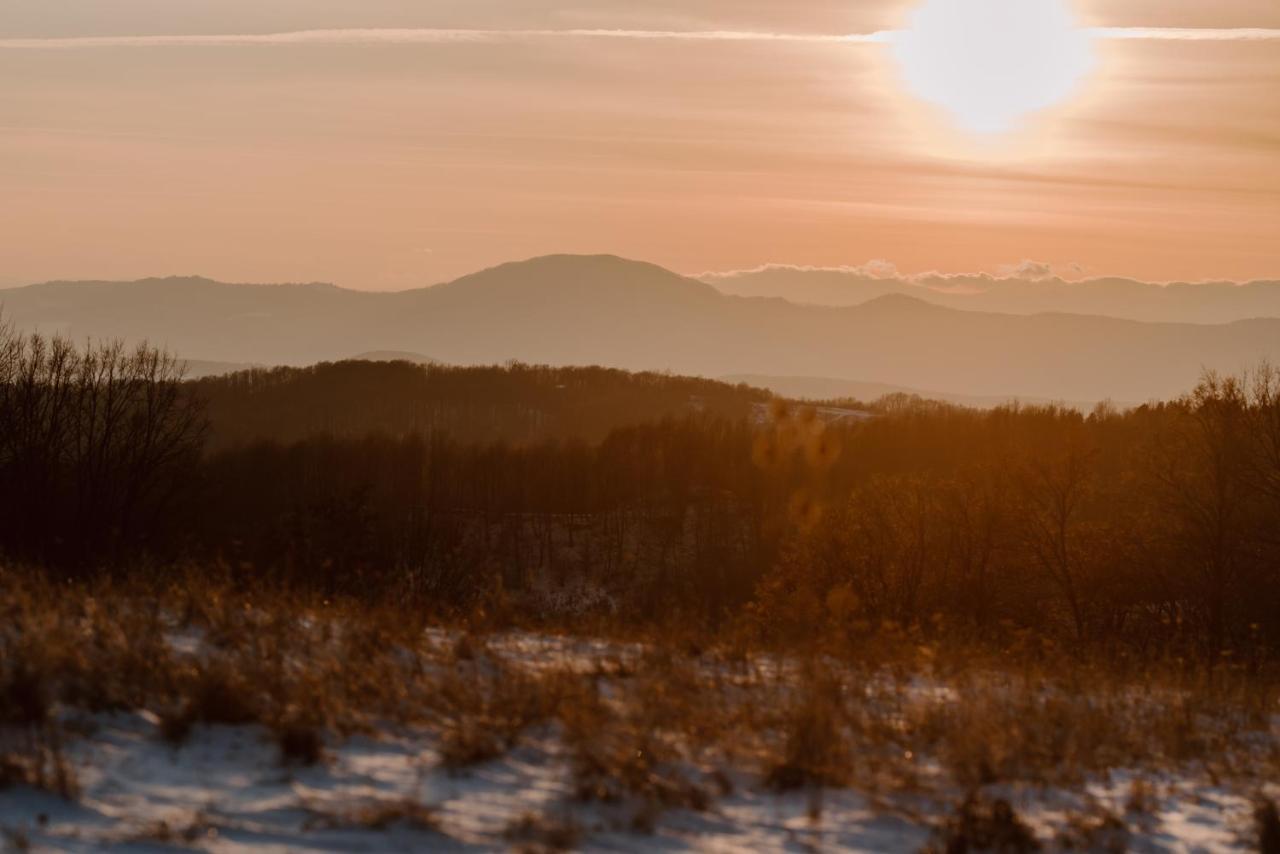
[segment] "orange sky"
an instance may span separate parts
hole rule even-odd
[[[766,262],[836,265],[886,258],[904,272],[993,270],[1025,258],[1156,280],[1280,277],[1280,41],[1099,41],[1095,68],[1076,96],[997,139],[976,140],[906,92],[888,49],[881,44],[534,37],[438,43],[86,46],[58,49],[3,47],[8,41],[105,36],[244,34],[347,28],[742,30],[788,34],[860,33],[903,26],[914,2],[595,2],[574,6],[552,0],[362,1],[141,0],[53,6],[45,0],[6,0],[0,36],[0,286],[61,278],[114,278],[193,273],[244,281],[325,280],[356,288],[393,289],[428,284],[498,262],[552,252],[608,252],[650,260],[684,272],[753,267]],[[1280,27],[1280,6],[1271,0],[1097,2],[1076,5],[1082,24],[1101,27]]]

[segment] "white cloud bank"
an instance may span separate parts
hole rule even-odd
[[[895,31],[844,34],[819,34],[736,31],[694,31],[595,29],[548,30],[544,29],[503,30],[414,28],[319,29],[257,34],[221,34],[90,36],[0,39],[0,50],[56,50],[106,48],[301,46],[332,46],[349,45],[491,43],[560,39],[605,39],[709,42],[769,42],[839,44],[884,44],[893,41]],[[1098,38],[1128,40],[1215,41],[1280,40],[1280,29],[1250,28],[1224,29],[1154,28],[1097,28],[1087,31]]]
[[[1049,263],[1025,259],[1016,264],[1003,265],[996,270],[999,277],[1023,279],[1037,281],[1055,276],[1054,266]]]
[[[752,268],[722,271],[707,271],[702,273],[690,274],[690,278],[708,281],[722,280],[773,272],[814,272],[846,274],[871,278],[894,278],[899,276],[896,265],[892,262],[880,259],[874,259],[862,265],[817,266],[777,263],[767,263]]]
[[[914,273],[902,273],[893,262],[881,259],[874,259],[860,265],[810,265],[779,263],[766,263],[750,268],[689,273],[689,277],[713,284],[735,279],[747,278],[769,273],[818,273],[839,274],[867,279],[890,280],[913,285],[927,284],[931,287],[943,287],[948,281],[962,283],[1008,281],[1042,281],[1053,279],[1067,281],[1079,279],[1088,273],[1087,267],[1075,262],[1060,265],[1042,261],[1027,259],[1014,263],[997,265],[993,271],[953,272],[929,271]]]

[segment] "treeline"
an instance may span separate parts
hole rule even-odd
[[[399,600],[464,609],[482,604],[498,590],[539,602],[556,611],[603,607],[642,619],[676,607],[716,618],[747,599],[775,549],[766,547],[758,521],[765,517],[768,481],[749,463],[752,430],[746,421],[692,416],[616,430],[596,446],[573,439],[525,445],[463,443],[444,435],[347,439],[316,437],[291,444],[264,442],[212,454],[203,465],[198,517],[185,552],[221,557],[237,571],[270,575],[336,593],[385,592]]]
[[[205,403],[211,424],[211,440],[217,448],[263,439],[291,442],[319,435],[359,437],[374,433],[396,436],[448,434],[476,443],[505,442],[516,444],[570,438],[599,442],[612,430],[632,423],[703,413],[734,420],[747,417],[753,405],[768,401],[770,394],[758,389],[695,378],[592,367],[561,368],[513,363],[503,367],[463,367],[392,362],[347,361],[304,368],[255,369],[193,382],[193,394]]]
[[[1116,640],[1158,650],[1174,643],[1210,651],[1275,648],[1280,642],[1280,372],[1264,365],[1250,376],[1230,379],[1208,374],[1186,398],[1120,413],[1101,406],[1088,416],[1055,408],[1006,408],[984,413],[943,408],[882,418],[851,438],[857,449],[823,516],[794,534],[758,594],[755,614],[764,630],[784,635],[811,633],[819,626],[841,633],[888,621],[902,625],[937,618],[986,634],[1015,626],[1075,643]]]
[[[193,563],[244,580],[458,611],[502,605],[534,618],[589,613],[637,623],[678,619],[712,626],[734,624],[778,640],[880,632],[887,626],[948,627],[978,636],[1028,632],[1071,644],[1122,643],[1140,649],[1263,650],[1280,645],[1280,372],[1264,367],[1241,379],[1207,376],[1185,399],[1121,412],[1102,407],[1088,415],[1054,406],[976,410],[901,400],[868,421],[825,423],[813,410],[768,400],[764,393],[702,381],[592,369],[424,369],[409,365],[343,364],[182,384],[162,354],[108,347],[81,352],[62,343],[8,334],[0,351],[1,546],[11,558],[40,562],[66,575]]]

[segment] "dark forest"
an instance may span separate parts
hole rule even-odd
[[[0,353],[0,539],[7,556],[66,578],[169,571],[194,564],[243,584],[284,585],[331,595],[391,601],[439,614],[499,608],[535,623],[606,617],[627,624],[748,625],[763,638],[781,640],[822,633],[856,636],[886,624],[945,627],[981,638],[1027,629],[1062,642],[1263,655],[1280,641],[1280,374],[1265,365],[1239,377],[1202,376],[1183,399],[1125,410],[1010,406],[981,411],[899,396],[835,409],[777,399],[760,390],[677,376],[521,365],[476,368],[349,362],[182,382],[180,364],[159,350],[112,345],[78,348],[64,341],[7,332]]]

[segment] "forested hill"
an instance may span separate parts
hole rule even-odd
[[[562,368],[517,364],[487,367],[458,367],[391,362],[346,361],[303,368],[256,369],[193,381],[190,386],[206,403],[214,447],[258,440],[292,441],[315,435],[362,436],[371,433],[394,435],[443,433],[468,442],[531,442],[559,439],[598,441],[620,426],[703,413],[737,420],[749,416],[753,405],[770,400],[769,391],[703,379],[593,367]]]

